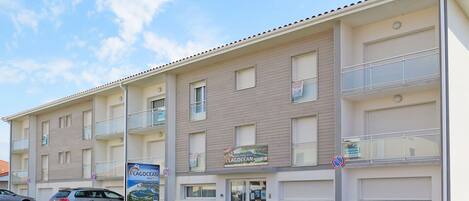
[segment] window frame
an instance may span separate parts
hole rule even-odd
[[[41,124],[41,145],[44,146],[49,145],[50,143],[50,120],[46,120],[48,121],[42,121]],[[45,131],[44,126],[46,123],[48,126],[47,131],[47,135],[44,135],[45,134],[44,131]],[[44,143],[44,137],[46,136],[47,137],[47,141],[48,142]]]
[[[248,126],[254,126],[254,143],[251,145],[256,145],[258,141],[257,136],[258,136],[257,134],[258,128],[257,130],[257,125],[256,123],[252,123],[250,124],[246,124],[238,125],[234,127],[234,132],[233,147],[239,147],[237,141],[237,130],[239,127]],[[252,146],[250,145],[242,145],[245,146]]]
[[[94,121],[93,116],[93,110],[87,110],[82,112],[82,140],[91,140],[93,139],[93,125]],[[85,135],[85,130],[87,127],[88,126],[90,129],[91,135],[89,139],[86,138]],[[90,125],[87,125],[85,124],[86,120],[85,122],[86,114],[89,113],[90,113],[90,121],[91,121]]]
[[[189,120],[193,122],[195,121],[199,121],[206,120],[207,118],[207,97],[207,90],[208,92],[207,85],[207,79],[203,79],[189,83]],[[197,112],[198,115],[197,115],[193,111],[193,107],[196,103],[196,89],[198,88],[203,88],[203,101],[200,101],[204,103],[203,104],[204,111],[199,113],[203,113],[203,115],[198,113]],[[196,117],[194,116],[199,116],[204,116],[202,117]]]
[[[199,131],[201,132],[197,132],[189,133],[188,136],[188,151],[187,160],[188,168],[188,172],[206,172],[207,166],[207,157],[206,159],[207,153],[207,131]],[[205,145],[204,148],[204,153],[205,157],[204,164],[204,169],[200,171],[195,171],[191,170],[190,164],[191,154],[191,135],[195,135],[196,134],[203,134],[204,136]]]
[[[217,194],[216,183],[204,183],[202,184],[184,184],[182,185],[183,195],[183,199],[188,200],[208,200],[206,199],[212,200],[216,200],[217,196]],[[187,188],[190,187],[201,187],[201,197],[188,197],[187,194],[188,193]],[[205,197],[203,196],[203,192],[204,186],[212,186],[212,184],[215,188],[215,196],[213,197]]]
[[[320,96],[319,89],[319,68],[320,70],[319,63],[319,48],[315,48],[315,49],[308,51],[292,55],[290,55],[290,87],[289,94],[290,102],[293,104],[298,104],[312,102],[319,100]],[[293,100],[293,96],[292,89],[294,80],[293,79],[293,63],[294,57],[303,56],[301,55],[312,54],[310,53],[316,54],[316,95],[315,99],[311,100],[296,102]],[[310,78],[313,79],[315,78]]]
[[[71,151],[65,151],[65,155],[64,162],[66,164],[71,164],[72,158]]]
[[[312,167],[319,166],[319,119],[319,114],[317,113],[314,114],[301,116],[293,117],[292,117],[290,121],[290,162],[292,167]],[[294,123],[293,123],[295,119],[308,118],[308,117],[312,117],[316,118],[316,159],[315,164],[301,165],[296,165],[295,163],[294,152],[293,131]]]
[[[258,75],[257,69],[257,65],[253,65],[248,67],[238,69],[234,71],[234,82],[235,80],[234,86],[234,90],[237,91],[241,91],[254,88],[257,87],[257,79],[258,81],[257,73]],[[245,70],[251,69],[251,67],[254,71],[254,85],[250,87],[239,89],[238,88],[238,73]]]
[[[65,152],[64,151],[60,151],[59,153],[58,151],[58,163],[60,164],[64,164],[65,162]]]

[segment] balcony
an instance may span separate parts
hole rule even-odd
[[[160,170],[163,170],[165,167],[165,159],[163,158],[151,157],[148,157],[144,158],[137,158],[129,159],[129,162],[132,163],[136,163],[153,164],[160,165]]]
[[[17,153],[26,152],[24,151],[28,150],[29,144],[29,139],[25,138],[21,139],[13,140],[12,145],[12,152]]]
[[[371,135],[352,137],[344,137],[342,140],[342,153],[349,163],[368,164],[377,164],[401,162],[419,162],[438,161],[440,157],[440,129],[434,128],[435,129],[430,129],[406,131]]]
[[[97,139],[104,139],[121,136],[120,135],[124,132],[124,116],[98,122],[96,124],[96,134],[95,134]]]
[[[434,49],[425,50],[375,61],[356,65],[343,68],[341,73],[342,85],[341,90],[344,95],[362,93],[371,93],[378,90],[412,86],[425,85],[426,83],[438,81],[440,76],[439,59],[439,48],[432,48]]]
[[[17,184],[23,184],[27,183],[28,175],[28,171],[26,170],[20,170],[16,171],[12,171],[11,176],[12,183]]]
[[[128,121],[129,131],[132,132],[141,132],[150,131],[154,129],[164,129],[165,122],[166,118],[166,113],[165,108],[158,108],[160,109],[155,109],[133,113],[128,115]]]
[[[96,175],[98,179],[103,178],[108,178],[123,177],[124,175],[124,164],[126,164],[122,161],[104,161],[102,162],[96,162]]]

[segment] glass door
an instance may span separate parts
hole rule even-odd
[[[266,181],[264,180],[233,180],[229,182],[230,186],[230,201],[266,201]]]
[[[152,117],[152,122],[153,126],[157,125],[165,121],[165,99],[163,98],[161,99],[159,99],[151,101],[151,107],[152,113],[151,111]]]

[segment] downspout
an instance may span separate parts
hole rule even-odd
[[[124,93],[124,138],[123,136],[124,142],[124,181],[123,179],[124,185],[124,201],[127,201],[127,182],[128,174],[127,170],[128,160],[128,145],[127,147],[128,130],[128,90],[127,86],[120,83],[119,86],[123,91]]]
[[[13,128],[12,130],[13,123],[12,120],[9,120],[8,122],[10,126],[10,136],[9,143],[10,141],[9,158],[9,164],[8,181],[8,188],[11,192],[12,190],[12,146],[13,142],[12,133]]]

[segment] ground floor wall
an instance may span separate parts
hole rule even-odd
[[[441,173],[439,165],[406,165],[404,166],[385,167],[349,168],[343,169],[342,184],[342,192],[343,200],[351,201],[368,200],[424,200],[441,201]]]
[[[92,187],[92,182],[90,181],[66,181],[62,182],[57,182],[37,183],[36,198],[36,200],[41,201],[46,201],[60,189],[67,188],[88,187]]]
[[[216,196],[211,198],[200,198],[196,200],[203,200],[230,201],[232,194],[239,197],[239,192],[232,192],[233,188],[239,190],[242,188],[236,187],[232,187],[232,182],[243,183],[243,181],[260,181],[265,189],[262,193],[261,197],[268,201],[293,200],[317,200],[332,201],[334,197],[334,170],[305,170],[303,171],[289,171],[268,173],[235,174],[184,176],[177,176],[177,181],[176,197],[178,201],[192,200],[195,198],[188,198],[185,193],[185,187],[191,185],[210,184],[216,186]],[[248,189],[244,188],[247,192],[245,197],[254,196],[254,191],[247,193]]]

